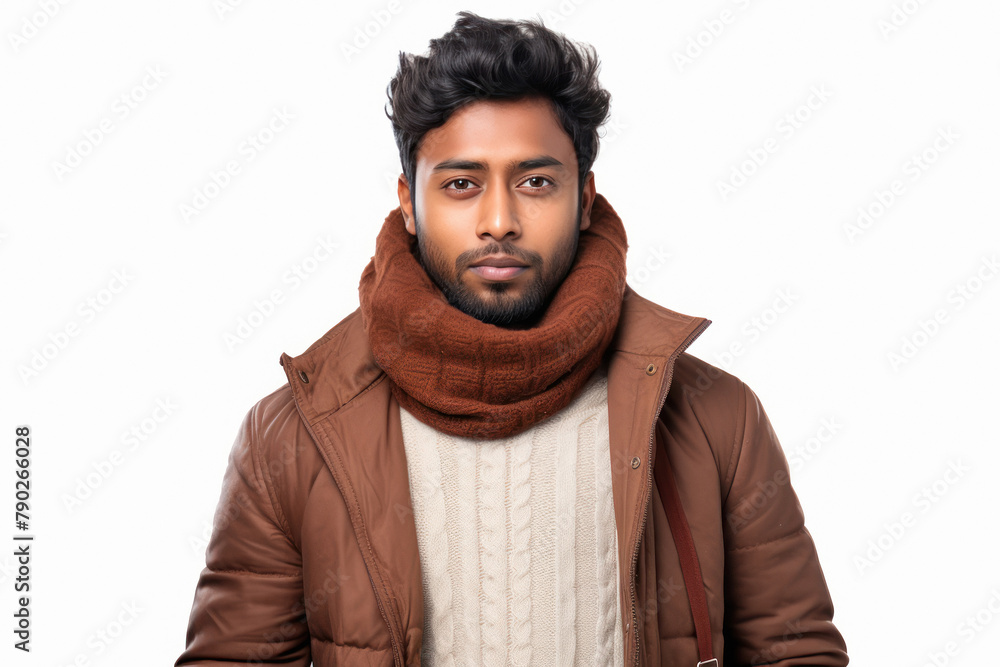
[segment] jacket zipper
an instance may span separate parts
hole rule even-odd
[[[393,665],[403,666],[403,661],[400,649],[397,645],[392,625],[389,618],[388,613],[384,606],[382,599],[377,587],[373,585],[375,592],[376,600],[381,614],[389,630],[390,636],[390,640],[393,653]],[[369,577],[373,584],[375,583],[369,570]],[[368,568],[366,561],[366,571]]]
[[[398,666],[405,667],[401,649],[397,644],[393,626],[384,604],[378,587],[375,583],[367,559],[363,558],[376,600],[380,612],[389,630],[391,646],[393,654],[393,664]],[[285,368],[286,375],[293,390],[293,396],[300,416],[309,434],[317,444],[320,442],[311,423],[304,415],[300,405],[298,395],[294,389],[292,374],[290,368]],[[364,556],[364,548],[361,552]]]
[[[661,395],[651,424],[647,457],[647,486],[649,490],[646,497],[638,534],[643,534],[647,518],[651,494],[653,468],[652,459],[654,448],[656,422],[666,400],[672,380],[675,360],[711,323],[706,320],[693,330],[667,360],[667,376],[660,388]],[[637,666],[640,652],[639,628],[637,622],[635,580],[640,539],[636,539],[630,567],[630,604],[632,615],[632,626],[635,639],[635,646],[631,665]]]

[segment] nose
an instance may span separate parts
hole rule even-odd
[[[514,238],[520,237],[521,229],[513,195],[503,186],[489,188],[481,200],[481,206],[480,219],[476,231],[478,236],[482,237],[486,234],[490,235],[497,241],[501,241],[510,234]]]

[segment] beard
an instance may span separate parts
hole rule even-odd
[[[510,243],[493,243],[475,257],[502,253],[511,256],[531,267],[529,282],[522,286],[523,281],[507,281],[487,282],[484,290],[473,289],[458,277],[459,267],[466,264],[460,256],[451,267],[440,249],[427,240],[419,220],[415,219],[417,234],[417,259],[426,273],[442,292],[450,305],[485,323],[508,328],[529,329],[541,318],[557,289],[571,269],[575,258],[580,234],[579,228],[582,217],[582,206],[578,204],[577,220],[574,232],[561,242],[548,262],[538,253],[525,251]]]

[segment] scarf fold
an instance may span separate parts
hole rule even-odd
[[[375,361],[391,380],[391,391],[400,404],[422,422],[442,432],[465,437],[493,439],[517,435],[568,405],[599,365],[616,331],[626,284],[627,237],[621,220],[604,196],[597,194],[592,207],[590,227],[580,232],[577,253],[569,272],[555,291],[543,315],[532,328],[518,330],[485,323],[450,305],[444,295],[416,259],[416,238],[407,232],[399,206],[389,213],[377,237],[375,254],[362,273],[359,285],[361,317]]]

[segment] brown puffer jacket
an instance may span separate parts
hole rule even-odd
[[[298,356],[280,355],[289,382],[257,403],[246,415],[232,449],[203,570],[197,583],[184,650],[174,665],[419,665],[424,616],[419,556],[399,414],[385,375],[374,362],[356,310]],[[694,623],[677,552],[653,475],[654,452],[665,446],[700,565],[715,657],[720,667],[766,664],[779,666],[847,666],[846,644],[833,622],[833,605],[815,547],[790,481],[786,458],[757,396],[739,379],[683,351],[711,322],[662,308],[627,288],[616,337],[607,352],[610,443],[626,665],[696,666],[699,660]]]

